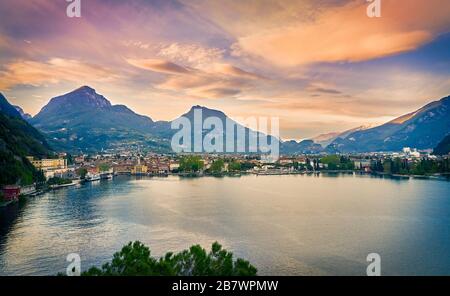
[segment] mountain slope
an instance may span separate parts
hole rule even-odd
[[[280,145],[280,150],[282,154],[314,154],[322,152],[323,150],[322,146],[320,144],[316,143],[315,144],[313,140],[305,140],[298,142],[297,142],[293,140],[289,141],[283,142]]]
[[[51,153],[50,148],[43,135],[38,132],[35,128],[23,120],[19,112],[0,94],[0,185],[20,183],[25,184],[29,184],[36,180],[38,173],[28,160],[26,156],[45,157]]]
[[[331,143],[337,138],[338,138],[341,133],[339,132],[329,132],[331,133],[321,134],[310,139],[311,140],[315,143],[319,144],[324,147],[325,147]]]
[[[33,117],[29,114],[24,112],[24,111],[20,106],[12,105],[19,113],[21,115],[22,119],[26,120],[27,121],[31,119]]]
[[[15,107],[10,104],[9,103],[3,95],[3,94],[0,93],[0,113],[2,113],[2,114],[14,117],[21,117],[19,112],[17,111]]]
[[[195,113],[201,114],[202,119],[200,123],[202,127],[205,125],[205,121],[214,118],[219,119],[223,129],[223,132],[218,136],[223,140],[223,144],[221,147],[221,151],[230,153],[235,152],[252,153],[258,150],[258,137],[265,135],[242,125],[229,117],[221,111],[207,108],[207,107],[197,105],[192,107],[188,112],[180,116],[176,121],[177,121],[181,118],[185,118],[189,120],[191,127],[191,149],[194,150],[194,135]],[[160,136],[170,140],[177,130],[172,130],[171,127],[172,122],[159,122],[161,128],[156,132]],[[228,139],[227,129],[227,125],[234,126],[233,147],[227,147],[226,143]],[[217,127],[213,126],[212,128],[202,130],[202,143],[204,140],[206,135],[212,135],[211,132]],[[269,145],[272,141],[279,142],[277,138],[270,136],[269,139]],[[241,133],[237,131],[243,131],[244,138],[239,137]]]
[[[380,126],[362,131],[353,132],[344,139],[338,138],[326,148],[330,151],[347,152],[363,152],[386,151],[399,151],[404,147],[411,147],[421,149],[433,149],[444,137],[450,133],[450,96],[437,101],[433,102],[413,112],[400,117]]]
[[[104,97],[88,86],[84,86],[67,94],[58,97],[52,98],[30,122],[37,128],[44,132],[53,146],[58,149],[69,151],[82,151],[92,152],[104,149],[127,145],[140,145],[152,147],[156,150],[168,145],[164,140],[155,138],[151,132],[155,124],[149,117],[137,114],[123,105],[113,105]]]
[[[361,126],[341,132],[335,132],[324,134],[322,134],[311,139],[312,140],[316,143],[322,145],[322,147],[326,147],[337,139],[339,138],[343,138],[344,139],[349,135],[357,131],[365,130],[371,128],[370,126]]]
[[[436,147],[433,151],[433,154],[438,155],[448,155],[450,152],[450,135],[447,135]]]

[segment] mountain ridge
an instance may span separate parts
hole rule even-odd
[[[51,144],[60,149],[72,151],[93,151],[116,147],[123,143],[137,143],[154,148],[160,148],[160,152],[171,152],[170,145],[172,137],[177,131],[170,128],[173,121],[154,121],[149,117],[138,114],[124,105],[113,105],[103,96],[99,94],[92,87],[84,86],[63,95],[52,98],[30,122],[46,134]],[[246,134],[246,142],[241,144],[245,146],[245,152],[250,151],[250,136],[257,137],[258,132],[244,127],[226,115],[224,112],[199,105],[194,105],[185,113],[180,116],[190,119],[193,127],[194,112],[198,109],[202,111],[202,125],[207,118],[214,116],[221,120],[224,128],[224,144],[226,140],[225,129],[227,121],[233,123],[237,126],[243,127]],[[205,129],[202,134],[203,138],[207,132]]]
[[[113,147],[121,142],[126,143],[130,143],[137,142],[143,145],[147,145],[156,149],[161,146],[150,132],[154,124],[153,120],[147,116],[139,115],[124,105],[112,105],[109,100],[102,95],[98,94],[94,89],[88,86],[83,86],[63,95],[52,98],[30,122],[36,127],[44,132],[48,137],[51,143],[59,149],[73,151],[98,151]]]
[[[45,133],[52,145],[62,149],[92,151],[116,147],[122,143],[138,143],[161,152],[170,151],[171,138],[178,131],[170,129],[173,121],[154,121],[148,116],[140,115],[124,105],[113,105],[103,96],[96,93],[95,89],[88,86],[83,86],[73,91],[51,99],[30,122]],[[438,101],[431,102],[416,111],[406,114],[377,127],[368,128],[364,126],[338,133],[329,133],[331,143],[323,149],[320,143],[316,143],[312,140],[300,141],[280,141],[280,151],[287,154],[302,153],[339,152],[344,153],[386,151],[400,151],[405,145],[420,149],[432,149],[449,131],[450,95]],[[199,105],[195,105],[182,115],[192,121],[195,109],[201,109],[203,120],[213,116],[220,118],[224,128],[227,119],[239,126],[241,125],[221,111]],[[248,137],[250,129],[246,128],[246,152],[249,144]],[[257,135],[258,131],[252,131]]]
[[[6,115],[8,115],[14,117],[21,117],[21,116],[18,110],[16,110],[16,108],[8,102],[5,96],[1,93],[0,94],[0,112],[1,112]]]
[[[338,138],[345,138],[349,135],[354,132],[368,129],[372,127],[373,126],[367,125],[362,125],[355,128],[350,129],[340,132],[334,132],[323,134],[321,134],[315,137],[311,138],[311,140],[325,148],[326,147]]]
[[[419,149],[433,149],[446,135],[450,133],[450,95],[439,100],[431,102],[427,104],[415,111],[401,116],[382,125],[365,130],[352,133],[344,139],[337,139],[327,146],[327,150],[347,153],[356,152],[399,151],[404,147],[411,147]]]
[[[32,117],[30,114],[24,112],[24,111],[21,107],[16,105],[12,105],[19,113],[23,119],[27,121],[33,118]]]

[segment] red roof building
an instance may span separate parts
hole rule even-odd
[[[17,200],[19,198],[20,192],[20,186],[10,185],[8,186],[4,186],[2,190],[3,192],[3,197],[5,201]]]

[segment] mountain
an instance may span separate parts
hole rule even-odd
[[[438,155],[448,155],[450,152],[450,135],[448,135],[434,148],[433,153],[433,154]]]
[[[321,134],[310,139],[311,140],[315,143],[319,144],[323,147],[325,147],[329,145],[331,143],[337,138],[338,138],[341,133],[339,132],[329,132],[331,133]]]
[[[135,146],[137,145],[158,152],[171,152],[171,139],[178,130],[171,130],[171,121],[162,121],[154,122],[151,118],[137,114],[124,105],[113,105],[104,97],[88,86],[84,86],[67,94],[53,98],[30,122],[45,134],[51,145],[57,149],[70,152],[96,152],[103,149]],[[412,113],[405,115],[383,125],[374,128],[360,127],[340,133],[332,133],[315,139],[323,144],[330,142],[325,151],[330,152],[359,152],[382,151],[397,151],[407,146],[420,149],[427,149],[435,147],[450,131],[450,96],[435,102],[431,103]],[[227,122],[243,129],[245,133],[245,143],[237,142],[244,148],[242,152],[248,152],[252,150],[250,138],[254,139],[258,138],[258,132],[244,127],[231,119],[223,112],[201,106],[193,106],[188,112],[182,115],[194,126],[194,112],[202,111],[202,126],[208,118],[218,118],[225,130]],[[306,153],[318,153],[324,151],[321,146],[312,140],[308,140],[300,142],[292,141],[280,142],[280,152],[285,154]],[[221,134],[224,141],[223,150],[226,151],[227,134]],[[6,107],[0,107],[18,115],[17,110]],[[202,139],[213,129],[203,130]],[[194,144],[194,135],[192,131],[191,136],[191,148]],[[233,142],[238,140],[236,126]],[[274,141],[280,141],[274,137],[269,137]]]
[[[27,121],[31,119],[33,117],[29,114],[24,112],[22,108],[18,106],[14,105],[12,105],[19,113],[21,115],[22,119],[26,120]]]
[[[77,152],[81,150],[85,152],[93,152],[116,147],[130,145],[140,145],[153,148],[154,150],[167,149],[168,141],[153,136],[152,131],[156,125],[151,118],[137,114],[124,105],[113,105],[103,96],[98,94],[94,89],[87,86],[83,86],[69,93],[51,99],[49,103],[34,117],[30,121],[35,127],[44,132],[52,145],[57,149],[68,151]]]
[[[21,117],[20,113],[17,111],[15,107],[10,104],[9,103],[5,97],[0,92],[0,112],[4,115],[6,115],[14,117]]]
[[[154,122],[151,118],[137,114],[124,105],[113,105],[103,96],[97,93],[94,89],[87,86],[83,86],[69,93],[51,99],[47,105],[34,117],[29,122],[44,133],[53,147],[60,150],[72,152],[96,152],[104,149],[138,145],[142,147],[161,152],[171,152],[171,139],[177,131],[171,128],[172,121],[162,121]],[[257,137],[258,133],[244,127],[227,117],[223,112],[200,106],[193,106],[189,111],[181,116],[187,118],[194,127],[194,113],[200,110],[202,114],[202,125],[209,118],[214,117],[219,119],[225,129],[227,121],[245,130],[246,139],[245,143],[239,143],[244,147],[243,152],[249,152],[251,147],[249,137]],[[202,139],[213,129],[203,129]],[[191,139],[191,147],[194,147],[194,135],[192,130]],[[224,141],[223,149],[225,152],[226,135],[222,134]],[[234,136],[237,141],[237,129]]]
[[[450,95],[438,101],[432,102],[414,112],[402,116],[387,123],[377,127],[351,133],[343,139],[339,137],[335,140],[327,147],[327,151],[344,152],[364,152],[387,151],[399,151],[404,147],[410,147],[420,149],[433,149],[444,137],[450,133]]]
[[[305,140],[298,142],[297,142],[293,140],[289,141],[286,141],[281,143],[280,148],[281,153],[284,154],[315,154],[319,153],[323,151],[323,147],[320,144],[316,143],[315,144],[313,140]]]
[[[250,153],[258,151],[258,140],[259,136],[267,136],[264,134],[246,127],[235,121],[221,111],[208,108],[203,106],[198,105],[192,107],[188,112],[182,115],[177,119],[171,122],[166,122],[167,126],[162,128],[161,131],[158,135],[162,137],[166,137],[170,139],[178,131],[170,129],[171,124],[180,120],[180,118],[187,118],[192,128],[191,137],[191,148],[194,149],[194,135],[195,113],[201,114],[202,119],[200,123],[202,127],[213,118],[218,119],[222,127],[222,133],[218,136],[223,140],[223,144],[220,149],[225,152],[237,152]],[[233,138],[234,147],[231,147],[230,151],[227,151],[227,146],[226,144],[228,139],[227,130],[227,126],[233,126],[234,133]],[[213,130],[217,127],[213,126],[208,129],[204,128],[202,132],[202,141],[204,141],[206,135],[212,135]],[[280,140],[272,136],[268,136],[268,144],[279,141]],[[244,137],[239,137],[242,130]]]
[[[371,128],[371,126],[361,126],[341,132],[334,132],[323,134],[310,139],[312,140],[316,143],[322,145],[322,147],[326,147],[338,138],[342,138],[344,139],[350,134],[357,131],[365,130]]]
[[[0,96],[0,185],[20,183],[23,184],[29,184],[37,180],[38,174],[36,170],[31,164],[26,157],[31,156],[41,158],[52,154],[51,150],[43,135],[23,119],[20,114],[6,99],[1,93]]]

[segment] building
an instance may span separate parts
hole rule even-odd
[[[29,155],[28,159],[33,165],[36,169],[41,170],[50,170],[63,169],[67,168],[67,160],[62,158],[54,159],[34,159],[34,157],[30,156]]]
[[[29,155],[28,159],[36,169],[41,170],[43,171],[44,175],[47,179],[52,178],[56,176],[62,175],[66,173],[68,169],[67,166],[67,159],[60,158],[56,159],[34,159],[34,157],[30,156]]]
[[[76,164],[81,164],[85,162],[85,158],[84,155],[80,155],[82,156],[78,156],[74,158],[75,165]]]
[[[420,158],[420,152],[417,151],[417,149],[408,147],[404,147],[402,150],[404,155],[409,157]]]
[[[61,170],[59,170],[47,171],[46,176],[48,176],[53,173],[53,177],[57,177],[65,179],[76,180],[74,179],[79,179],[79,175],[77,173],[76,169],[73,167]]]
[[[170,162],[169,167],[169,169],[172,173],[172,171],[176,171],[178,170],[180,166],[179,162]]]
[[[9,186],[4,186],[2,190],[3,192],[3,199],[6,201],[18,200],[18,199],[20,195],[20,186],[12,185],[7,185]]]
[[[358,160],[354,160],[354,168],[360,170],[364,170],[371,167],[371,160],[367,159],[362,159]]]
[[[279,159],[278,162],[282,165],[286,165],[291,164],[293,163],[293,159],[285,157],[283,157]]]
[[[145,165],[138,164],[134,166],[131,171],[131,174],[136,175],[143,175],[147,174],[148,170],[148,167]]]
[[[134,166],[129,164],[116,164],[118,165],[114,165],[113,168],[115,174],[131,174],[132,170],[133,170]]]

